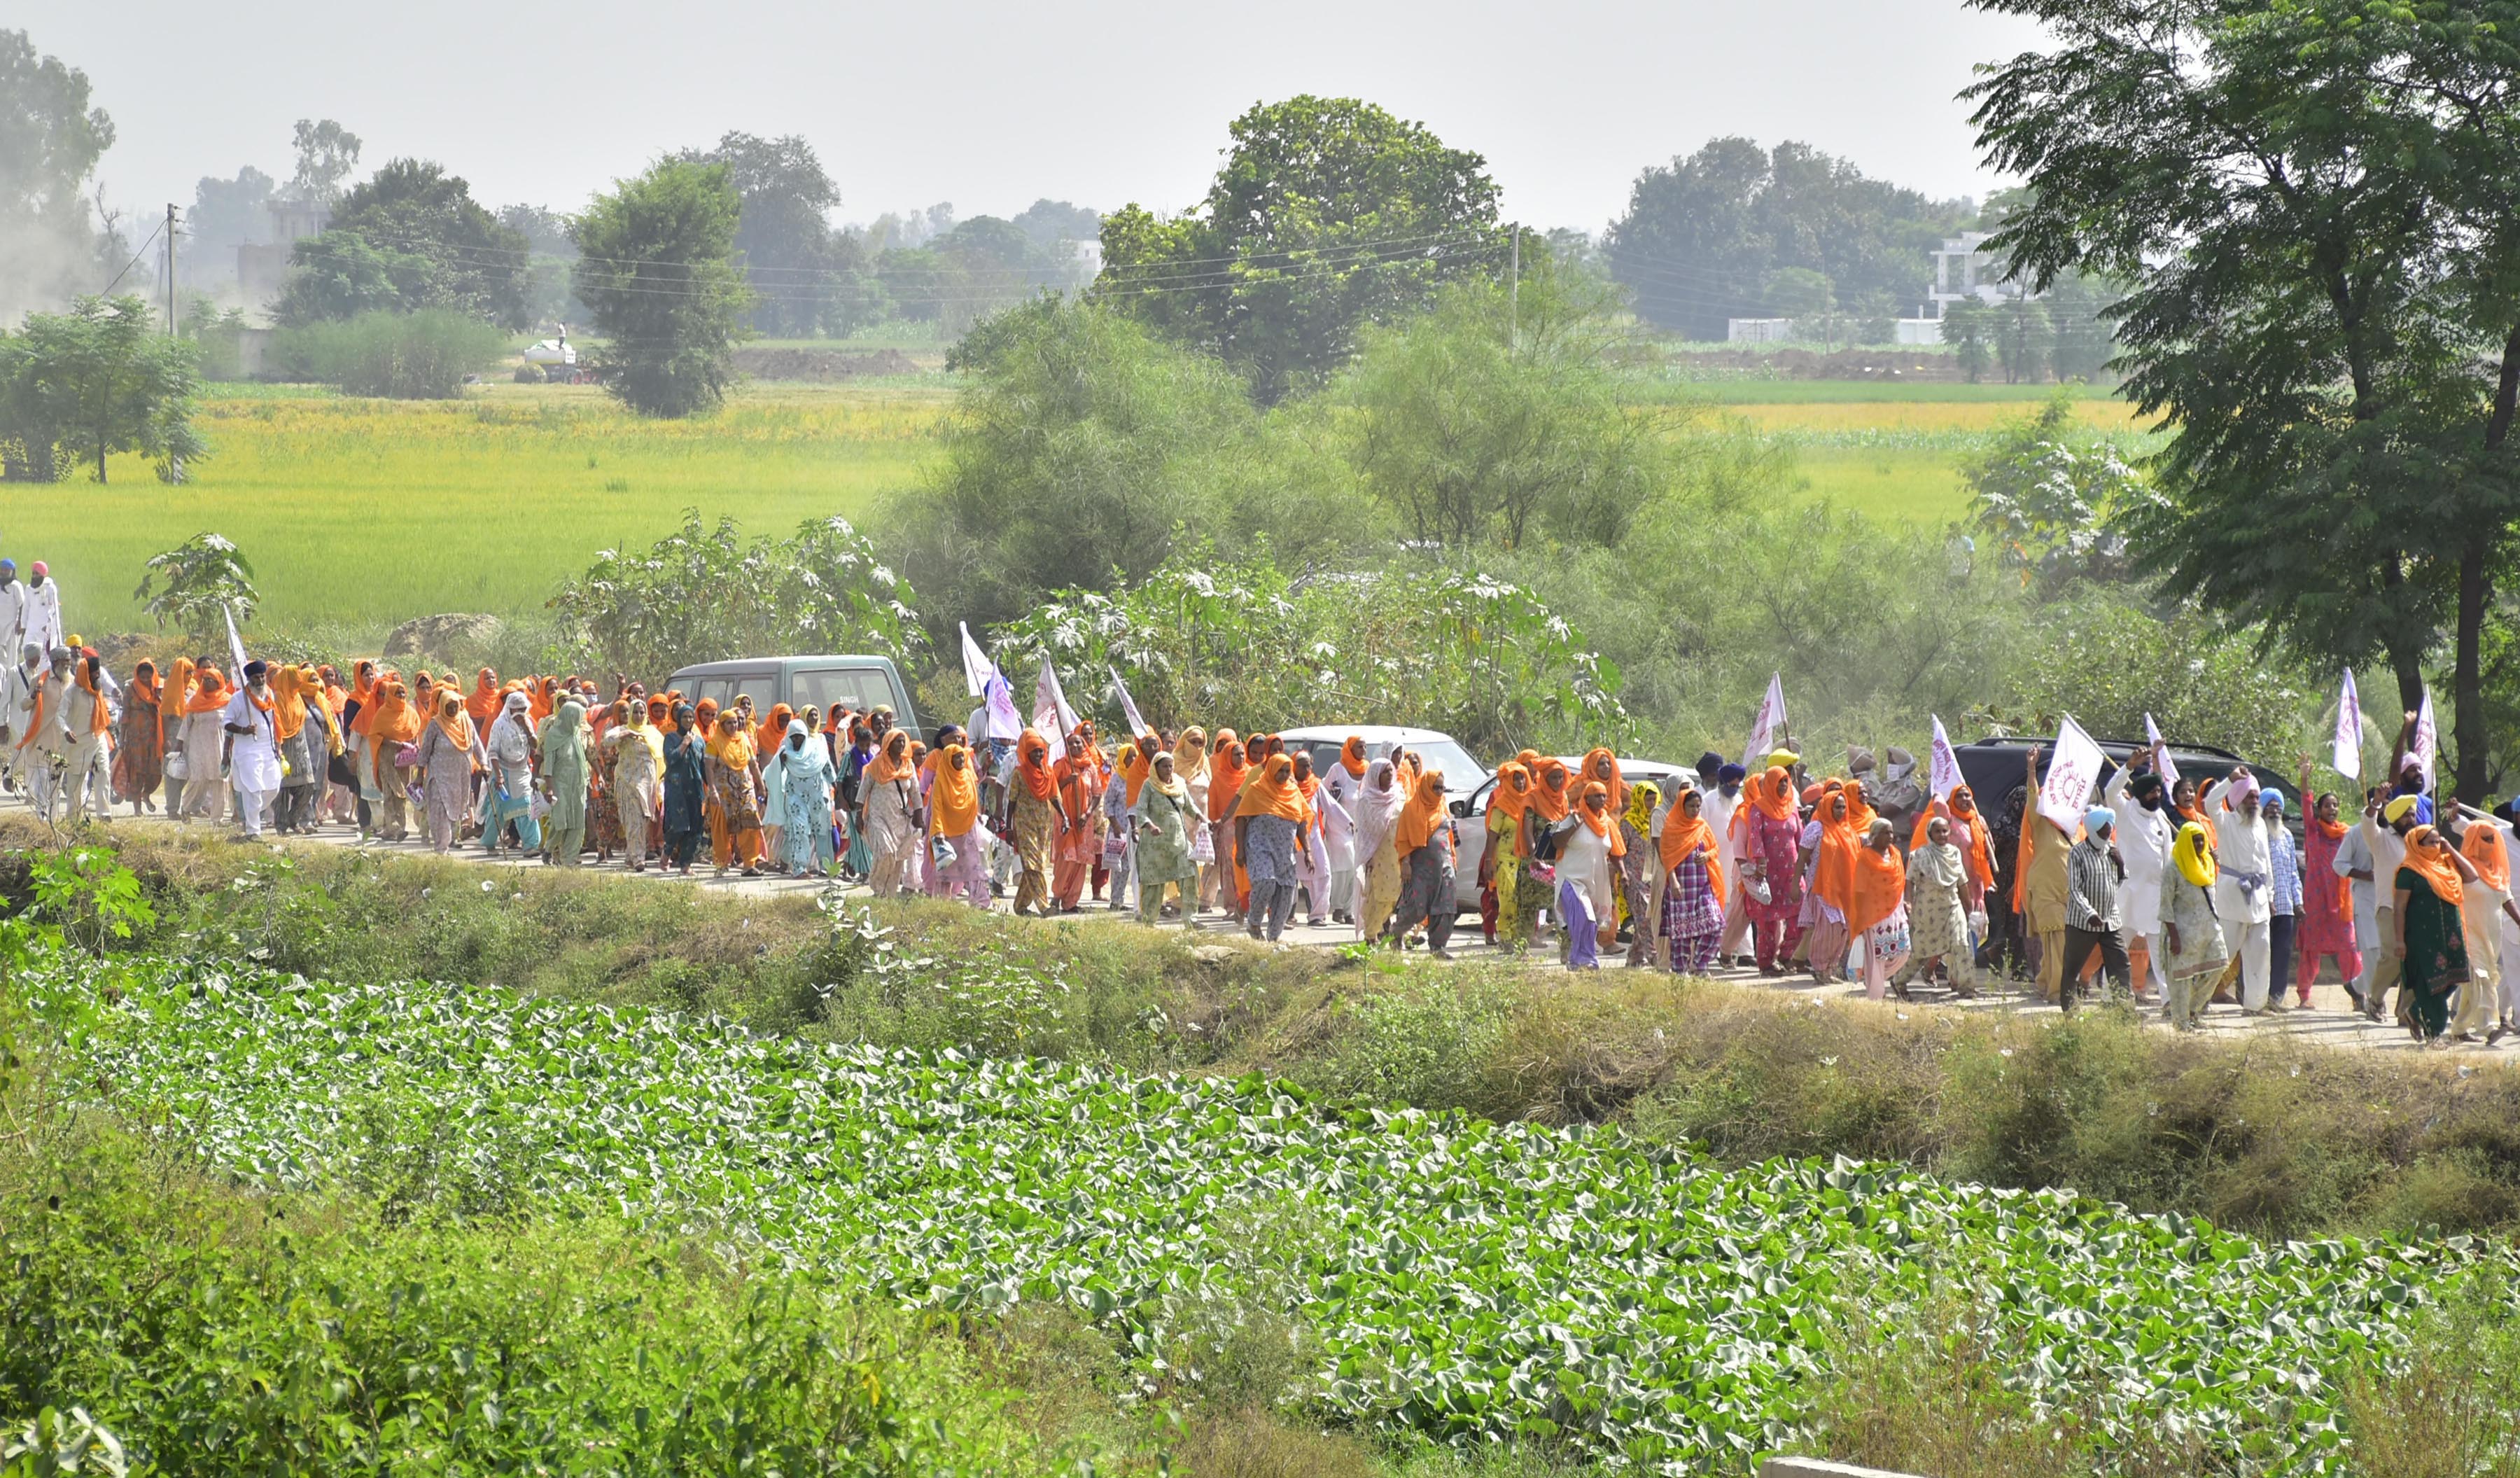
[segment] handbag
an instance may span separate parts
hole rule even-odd
[[[931,864],[936,872],[943,873],[952,870],[959,861],[959,853],[950,840],[942,834],[933,834],[927,839]]]
[[[184,750],[177,749],[166,755],[163,766],[163,774],[166,779],[176,781],[184,781],[189,777]]]
[[[1530,860],[1534,862],[1553,862],[1560,854],[1563,845],[1561,839],[1567,828],[1576,823],[1571,816],[1568,821],[1556,827],[1542,829],[1534,836],[1531,847]]]
[[[1201,865],[1213,865],[1216,861],[1216,848],[1213,830],[1210,825],[1200,824],[1190,828],[1192,860]]]
[[[553,800],[540,792],[529,792],[526,814],[532,820],[538,824],[555,808]]]
[[[394,767],[400,769],[409,769],[418,767],[422,761],[418,746],[406,743],[397,748],[393,761]]]

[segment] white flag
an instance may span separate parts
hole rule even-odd
[[[958,623],[961,635],[963,664],[965,669],[968,694],[976,697],[983,696],[995,665],[984,652],[968,631],[967,624]]]
[[[2347,778],[2360,780],[2362,742],[2362,718],[2355,677],[2350,668],[2344,671],[2332,742],[2331,768]]]
[[[1062,686],[1049,657],[1044,654],[1037,679],[1032,720],[1034,727],[1054,739],[1061,738],[1077,729],[1077,717],[1064,694]]]
[[[2038,811],[2069,835],[2078,834],[2105,760],[2101,749],[2070,716],[2061,716],[2054,749],[2048,758],[2047,775],[2039,788]]]
[[[234,618],[232,605],[222,603],[228,636],[234,666],[233,676],[237,688],[245,685],[245,669],[248,659],[246,649]]]
[[[2438,734],[2432,697],[2428,686],[2424,690],[2417,716],[2411,755],[2420,763],[2426,793],[2435,788],[2435,767],[2438,749]]]
[[[1107,668],[1110,673],[1120,703],[1129,726],[1129,736],[1133,738],[1142,737],[1150,731],[1115,667]]]
[[[1937,799],[1945,799],[1957,788],[1965,784],[1956,753],[1942,722],[1936,715],[1932,722],[1929,781],[1931,795]]]
[[[2147,744],[2161,746],[2160,760],[2162,771],[2161,778],[2166,785],[2175,784],[2180,778],[2174,762],[2169,754],[2162,736],[2151,714],[2147,712],[2144,717]]]
[[[1767,756],[1778,747],[1788,723],[1780,674],[1772,674],[1772,680],[1757,711],[1742,761],[1745,769],[1763,769]]]

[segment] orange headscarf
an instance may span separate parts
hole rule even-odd
[[[1720,866],[1720,854],[1711,828],[1702,815],[1702,792],[1684,787],[1677,791],[1665,819],[1659,849],[1662,867],[1667,874],[1692,853],[1703,848],[1703,862],[1719,900],[1724,897],[1725,882]],[[1692,794],[1701,795],[1701,813],[1695,816],[1687,814],[1686,801]]]
[[[2506,843],[2499,829],[2488,823],[2479,821],[2469,824],[2463,832],[2461,850],[2480,874],[2480,880],[2491,889],[2505,892],[2509,890],[2510,868]]]
[[[465,702],[454,691],[441,685],[435,721],[443,736],[460,749],[470,750],[474,740],[474,733]]]
[[[303,730],[307,715],[304,681],[299,668],[285,663],[273,671],[271,685],[275,698],[274,715],[274,733],[282,740],[297,736]]]
[[[1021,732],[1016,746],[1016,771],[1027,792],[1037,799],[1047,801],[1055,794],[1056,783],[1051,770],[1047,738],[1036,730],[1028,728]]]
[[[168,722],[178,721],[185,710],[193,690],[195,665],[191,658],[179,657],[173,661],[160,702],[159,721],[161,744]]]
[[[1627,848],[1624,831],[1617,824],[1622,813],[1608,806],[1610,790],[1605,782],[1594,781],[1586,784],[1574,811],[1584,826],[1607,843],[1609,855],[1613,858],[1625,857]],[[1588,803],[1597,792],[1604,799],[1604,809],[1597,817]]]
[[[1583,757],[1579,767],[1579,776],[1582,781],[1601,783],[1608,790],[1612,814],[1623,814],[1626,810],[1628,786],[1614,752],[1605,745],[1589,750]]]
[[[1286,820],[1301,828],[1309,822],[1308,808],[1292,778],[1292,759],[1282,753],[1270,757],[1262,777],[1245,790],[1237,815],[1243,817],[1275,816]]]
[[[111,727],[111,714],[99,682],[90,674],[95,658],[83,657],[74,660],[73,680],[80,689],[91,696],[90,734],[95,735],[107,734]]]
[[[765,754],[773,752],[784,741],[788,724],[795,716],[788,704],[778,703],[771,708],[767,718],[755,728],[752,738],[756,751]]]
[[[2402,868],[2419,874],[2439,900],[2455,908],[2463,901],[2463,884],[2456,868],[2446,853],[2437,853],[2423,843],[2438,834],[2432,826],[2417,826],[2407,833],[2407,846]]]
[[[1877,812],[1862,795],[1860,783],[1849,781],[1841,786],[1848,800],[1848,828],[1859,839],[1868,830],[1871,823],[1877,816]]]
[[[1905,893],[1906,873],[1904,863],[1894,845],[1877,851],[1858,840],[1853,849],[1850,904],[1843,910],[1851,934],[1859,935],[1891,917]]]
[[[911,778],[917,771],[916,761],[910,756],[910,739],[907,731],[895,729],[887,733],[882,743],[869,763],[868,772],[877,784],[891,784]]]
[[[529,716],[537,726],[557,711],[558,704],[556,694],[557,679],[546,674],[529,684]],[[714,699],[707,702],[712,720],[716,706]]]
[[[1223,821],[1235,815],[1250,768],[1245,758],[1242,746],[1232,729],[1219,729],[1209,769],[1211,782],[1208,799],[1209,818],[1211,822]]]
[[[231,694],[227,692],[222,674],[214,667],[202,666],[197,670],[194,695],[186,702],[184,710],[187,716],[219,710],[224,707]]]
[[[970,749],[960,743],[949,743],[938,753],[934,779],[930,790],[931,811],[930,833],[951,838],[968,835],[976,825],[978,810],[978,777],[970,761]]]
[[[1850,916],[1854,899],[1854,853],[1862,849],[1846,821],[1834,817],[1834,808],[1843,801],[1842,792],[1831,788],[1819,797],[1817,814],[1821,829],[1811,892],[1845,916]]]
[[[487,666],[478,668],[475,687],[465,702],[466,713],[478,725],[486,725],[495,719],[504,701],[495,671]]]
[[[410,742],[420,735],[423,719],[411,704],[400,680],[389,676],[378,683],[379,693],[369,733],[373,778],[382,785],[393,784],[386,775],[390,748]]]
[[[1367,753],[1366,742],[1362,737],[1351,735],[1344,739],[1337,760],[1353,779],[1363,780],[1367,766]]]
[[[1125,784],[1125,800],[1132,808],[1137,804],[1144,783],[1151,773],[1152,756],[1160,747],[1152,735],[1123,744],[1118,774]]]
[[[1533,771],[1533,783],[1530,792],[1530,804],[1538,810],[1544,821],[1552,826],[1564,820],[1574,796],[1569,786],[1569,774],[1563,762],[1555,757],[1544,757]]]
[[[1441,828],[1443,812],[1443,778],[1440,770],[1421,775],[1409,800],[1402,806],[1395,823],[1394,839],[1398,856],[1405,859],[1428,845]]]

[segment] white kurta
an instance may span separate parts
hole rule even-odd
[[[13,578],[0,587],[0,642],[6,642],[5,659],[14,666],[23,650],[28,590],[22,581]]]
[[[64,643],[66,628],[63,623],[60,588],[58,582],[48,578],[41,586],[30,588],[25,603],[24,626],[26,643],[42,646],[48,651]]]
[[[250,733],[234,735],[230,763],[231,780],[237,789],[254,797],[278,790],[283,783],[274,715],[255,705],[248,694],[241,690],[229,701],[219,717],[222,725],[248,729]]]
[[[2148,810],[2127,791],[2131,773],[2122,767],[2106,788],[2107,801],[2115,816],[2115,839],[2127,873],[2119,893],[2129,935],[2150,938],[2163,932],[2159,905],[2161,871],[2171,863],[2171,850],[2175,835],[2168,816],[2163,810]]]
[[[1597,835],[1590,826],[1579,821],[1560,833],[1561,849],[1555,865],[1555,879],[1562,885],[1571,884],[1592,903],[1597,923],[1615,918],[1615,868],[1609,855],[1607,835]],[[1615,827],[1617,818],[1613,816],[1610,823]]]
[[[2227,927],[2232,923],[2261,924],[2272,918],[2272,857],[2263,818],[2252,805],[2245,814],[2221,808],[2231,783],[2226,780],[2206,791],[2202,805],[2216,818],[2217,851],[2220,873],[2215,887],[2216,909]],[[2249,874],[2263,880],[2258,886],[2243,889],[2236,874]]]
[[[1328,870],[1333,873],[1352,872],[1356,868],[1353,817],[1356,798],[1363,785],[1363,777],[1349,774],[1343,763],[1333,758],[1321,786],[1321,794],[1337,803],[1338,815],[1325,808],[1323,835]],[[1348,900],[1340,897],[1338,907],[1345,910]]]

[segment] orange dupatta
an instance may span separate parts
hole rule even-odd
[[[1395,845],[1398,857],[1405,859],[1428,845],[1440,828],[1443,809],[1443,780],[1441,772],[1431,772],[1420,776],[1410,798],[1403,806],[1395,822]]]
[[[1611,791],[1605,782],[1594,781],[1586,784],[1574,812],[1583,825],[1605,841],[1611,858],[1623,858],[1627,850],[1624,830],[1615,825],[1622,812],[1606,805]],[[1604,798],[1605,808],[1598,817],[1587,803],[1597,791]]]
[[[1580,780],[1602,784],[1607,788],[1612,814],[1624,814],[1627,804],[1628,786],[1614,752],[1605,746],[1593,748],[1583,756],[1579,769]]]
[[[1895,847],[1885,847],[1881,852],[1857,842],[1852,861],[1850,904],[1844,910],[1851,934],[1859,935],[1891,917],[1898,907],[1906,886],[1906,868]]]
[[[1224,822],[1236,814],[1249,770],[1242,747],[1232,729],[1220,729],[1210,767],[1211,782],[1208,799],[1209,821]]]
[[[1238,817],[1273,816],[1286,820],[1301,828],[1307,824],[1309,808],[1292,781],[1292,759],[1282,753],[1270,757],[1262,777],[1246,789],[1237,813]]]
[[[2402,869],[2416,873],[2440,901],[2456,908],[2463,900],[2463,884],[2455,866],[2445,853],[2437,854],[2424,843],[2437,835],[2436,828],[2419,825],[2407,833],[2407,847]]]
[[[494,720],[504,704],[504,696],[493,669],[483,666],[477,670],[476,685],[465,702],[465,710],[476,725],[485,726]]]
[[[1552,827],[1565,819],[1569,806],[1574,798],[1568,787],[1568,772],[1563,762],[1553,757],[1546,757],[1540,761],[1534,772],[1529,804],[1538,810],[1544,821]]]
[[[978,777],[970,762],[970,750],[961,743],[949,743],[938,753],[934,780],[930,788],[931,815],[930,833],[951,838],[968,835],[976,825],[978,812]]]
[[[1703,849],[1705,867],[1717,898],[1725,898],[1725,886],[1712,829],[1701,814],[1692,816],[1687,814],[1685,803],[1688,795],[1701,793],[1688,789],[1677,791],[1665,821],[1660,845],[1661,863],[1666,875],[1693,852]]]
[[[2480,874],[2480,881],[2496,891],[2509,892],[2510,870],[2507,846],[2498,828],[2484,822],[2473,822],[2465,829],[2460,849]]]

